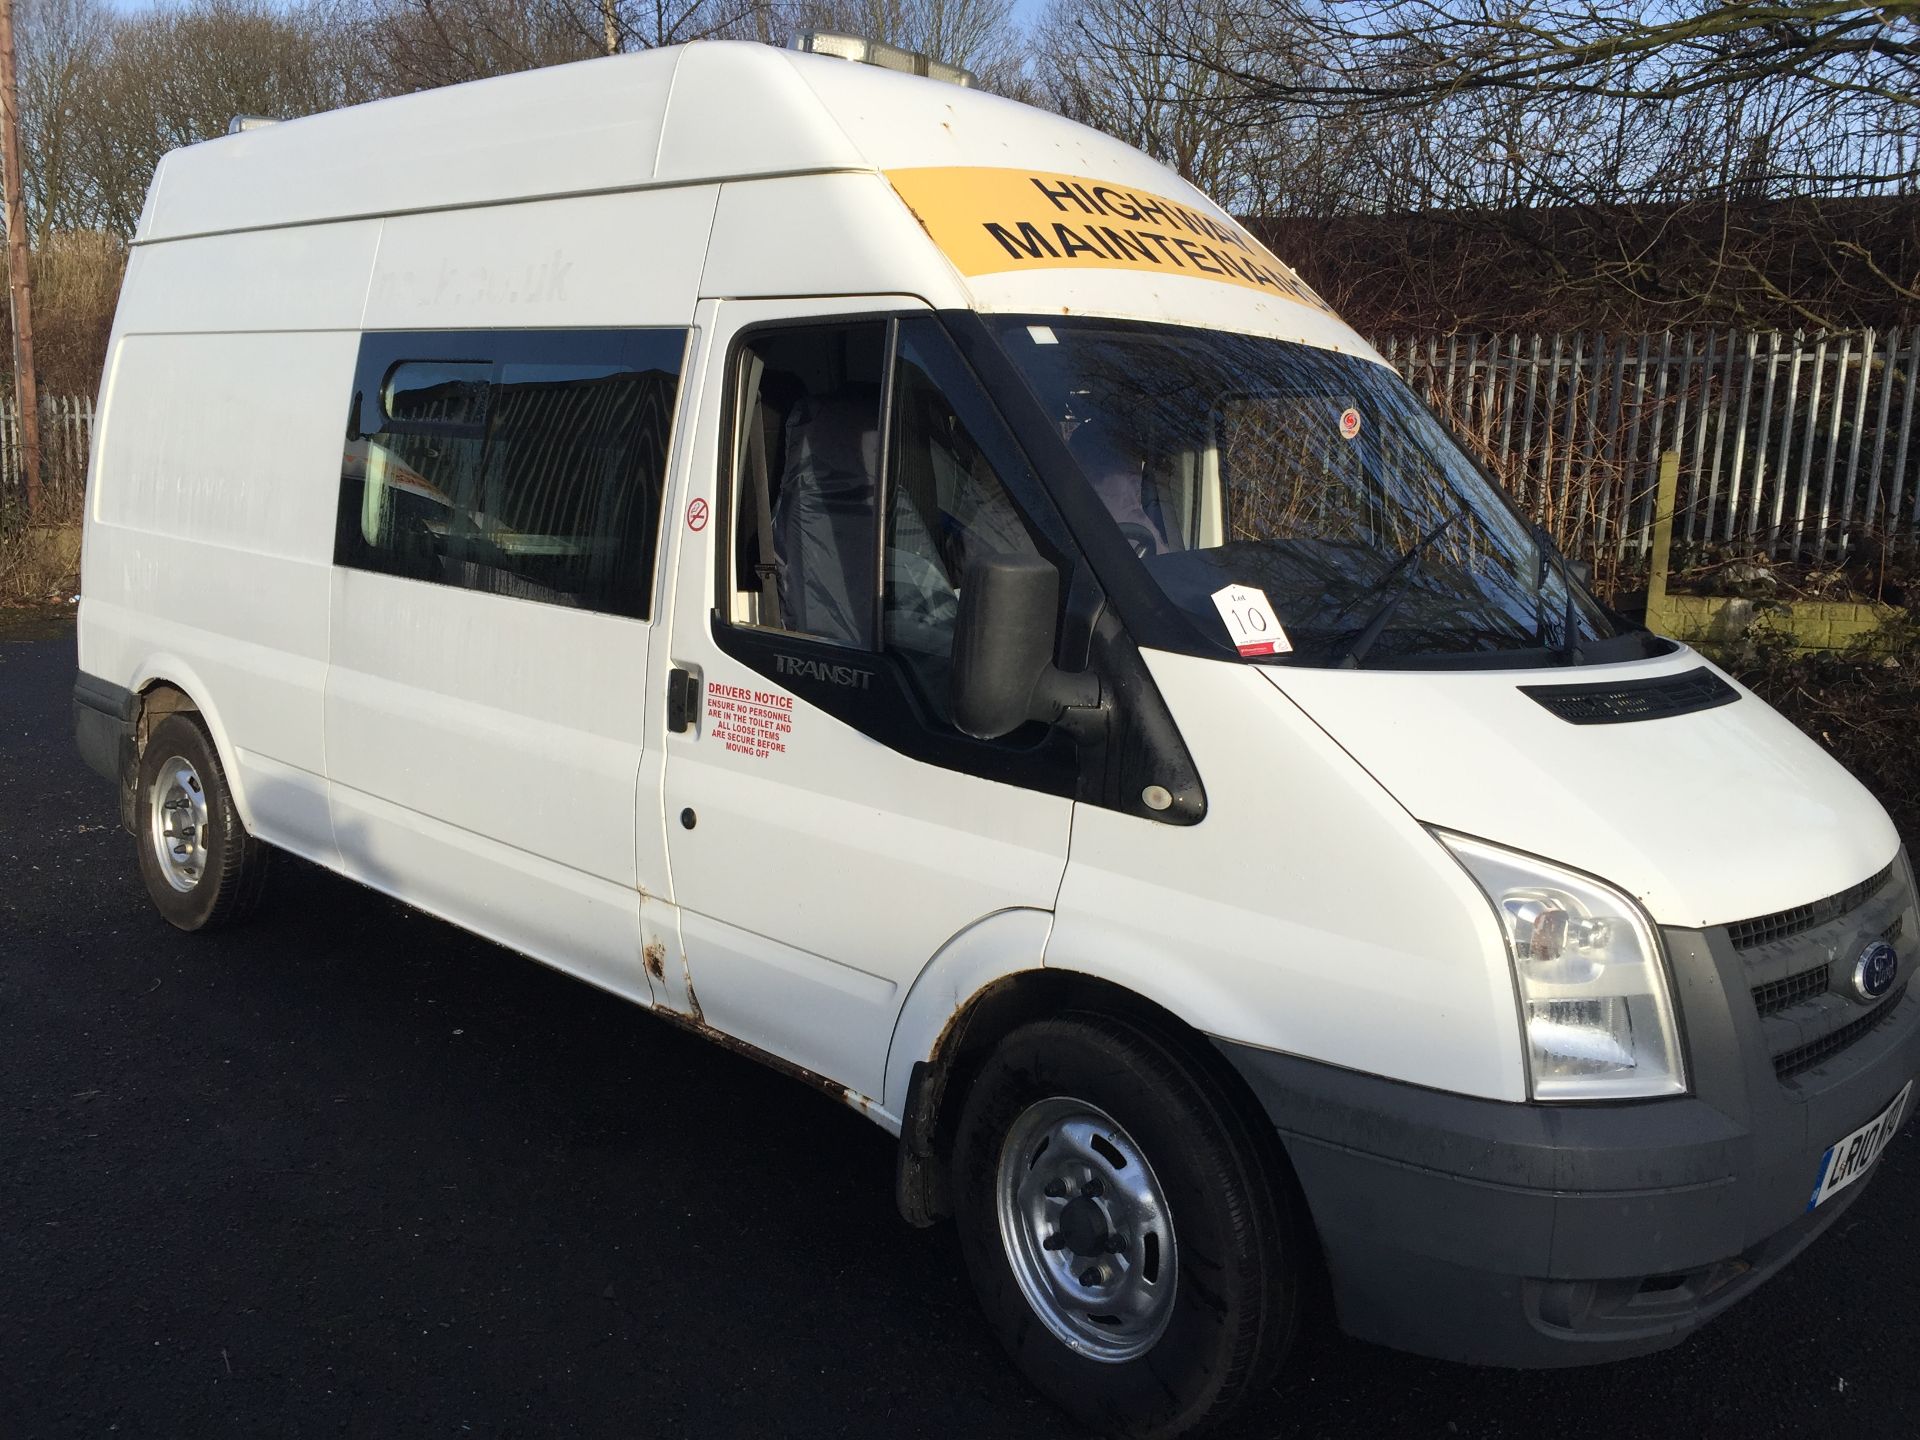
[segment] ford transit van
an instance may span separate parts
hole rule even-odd
[[[1554,1367],[1667,1347],[1760,1286],[1853,1204],[1905,1115],[1920,1055],[1914,872],[1885,813],[1832,759],[1711,662],[1608,611],[1360,336],[1231,216],[1164,168],[1102,134],[1003,99],[843,60],[718,42],[543,70],[245,130],[165,157],[140,218],[111,340],[87,499],[75,722],[81,751],[116,787],[141,874],[162,916],[186,931],[242,920],[280,850],[325,866],[788,1070],[898,1135],[898,1205],[916,1225],[951,1217],[988,1319],[1024,1373],[1089,1425],[1128,1436],[1184,1433],[1257,1396],[1309,1325],[1462,1362]]]

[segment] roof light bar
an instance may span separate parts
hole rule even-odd
[[[832,56],[966,87],[975,86],[976,78],[970,71],[900,47],[844,33],[808,29],[793,41],[793,48],[801,52]]]
[[[230,120],[226,133],[231,136],[273,126],[281,122],[279,117],[244,114],[233,116]]]

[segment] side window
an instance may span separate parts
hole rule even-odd
[[[890,653],[899,659],[926,712],[948,719],[948,681],[959,595],[969,561],[983,552],[1036,553],[1026,525],[976,435],[991,421],[975,409],[971,426],[961,411],[983,404],[933,320],[912,319],[784,327],[751,333],[736,359],[731,617],[732,623],[816,639],[843,648]]]
[[[665,465],[685,343],[685,331],[595,331],[382,333],[363,339],[344,460],[335,559],[340,564],[430,582],[643,619],[649,614]]]
[[[944,720],[948,715],[948,682],[959,596],[970,561],[982,554],[1034,554],[1037,550],[1010,495],[971,431],[928,368],[935,360],[926,337],[904,326],[894,369],[891,459],[885,525],[883,616],[885,648],[898,654],[913,673],[923,700]]]
[[[875,650],[877,546],[875,520],[881,463],[881,408],[887,326],[881,321],[778,329],[754,335],[738,356],[734,574],[733,621],[803,635],[848,648]]]

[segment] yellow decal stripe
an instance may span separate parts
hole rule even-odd
[[[887,171],[887,178],[938,247],[967,276],[1048,269],[1093,268],[1182,275],[1266,291],[1327,312],[1330,308],[1287,266],[1238,225],[1216,210],[1179,202],[1131,187],[1076,176],[992,167],[923,167]]]

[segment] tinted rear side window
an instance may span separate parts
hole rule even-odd
[[[666,461],[686,339],[682,330],[378,333],[362,340],[347,430],[335,556],[340,565],[523,599],[644,619],[649,616]]]

